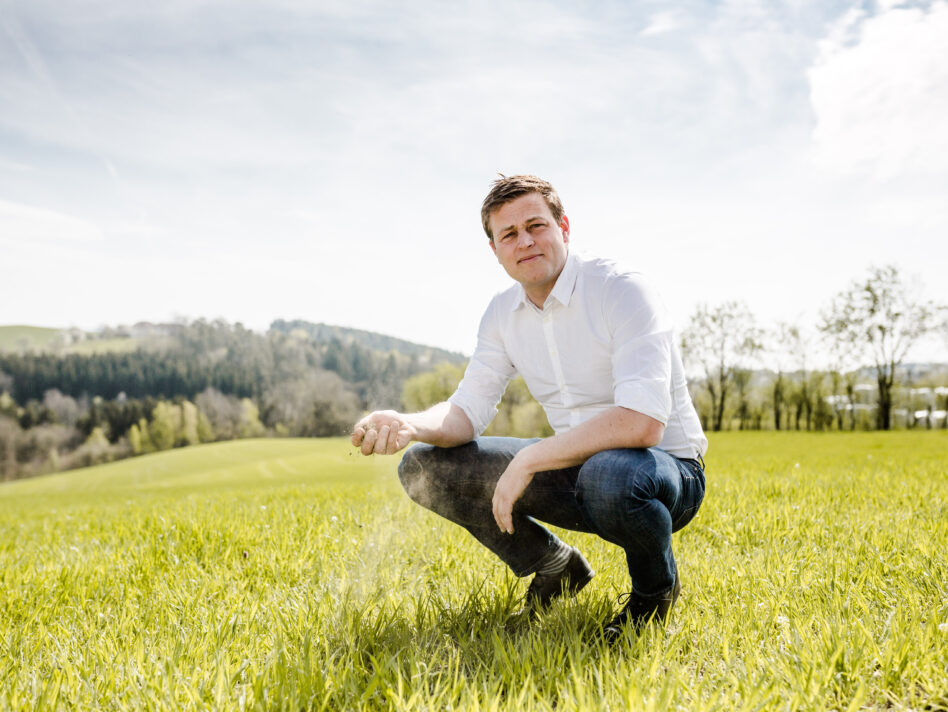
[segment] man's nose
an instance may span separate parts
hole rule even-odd
[[[532,235],[527,231],[522,231],[519,236],[518,241],[518,247],[523,248],[527,247],[531,247],[534,243]]]

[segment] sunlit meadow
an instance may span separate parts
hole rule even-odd
[[[0,709],[104,709],[696,710],[948,709],[948,431],[914,433],[797,434],[727,433],[711,439],[706,502],[696,520],[675,538],[684,591],[667,630],[654,629],[613,649],[596,642],[596,630],[627,586],[621,552],[591,535],[565,533],[588,557],[599,575],[577,598],[554,607],[536,626],[519,634],[506,633],[503,623],[527,585],[513,577],[463,531],[412,504],[399,489],[394,458],[361,458],[342,440],[253,440],[188,448],[0,487]]]

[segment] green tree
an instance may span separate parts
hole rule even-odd
[[[406,380],[402,392],[402,407],[407,412],[417,412],[425,410],[438,403],[446,401],[455,391],[463,376],[465,367],[461,365],[449,363],[441,363],[434,370],[413,376]]]
[[[498,413],[485,431],[485,435],[495,435],[527,438],[536,437],[546,437],[553,434],[553,430],[549,423],[545,412],[529,391],[522,377],[516,377],[509,383],[498,407]]]
[[[127,435],[128,443],[134,455],[142,455],[144,451],[142,440],[141,430],[137,424],[133,424],[129,429]]]
[[[255,403],[249,398],[243,398],[240,402],[241,410],[239,423],[237,433],[240,438],[249,438],[262,436],[266,430],[259,417],[259,410]]]
[[[208,418],[198,410],[197,417],[197,434],[199,442],[204,443],[213,442],[216,438],[213,428]]]
[[[176,439],[177,444],[186,446],[199,444],[200,440],[198,433],[198,428],[199,422],[198,411],[195,405],[188,401],[184,401],[178,406],[179,414],[179,429]]]
[[[154,409],[149,427],[151,444],[156,451],[170,450],[175,445],[176,435],[180,428],[178,408],[172,404],[165,401],[159,401]]]
[[[111,460],[110,444],[107,436],[102,427],[95,427],[81,447],[76,452],[78,463],[82,466],[90,466]]]
[[[14,479],[17,475],[17,458],[16,454],[18,437],[22,431],[15,419],[4,415],[0,415],[0,477],[5,481]]]

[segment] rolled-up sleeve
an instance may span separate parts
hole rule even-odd
[[[478,436],[486,429],[497,413],[497,407],[510,380],[517,372],[510,360],[504,347],[496,314],[497,302],[492,302],[482,318],[478,332],[477,345],[465,372],[464,376],[454,394],[449,398],[449,402],[458,407],[466,414]]]
[[[657,296],[637,275],[620,275],[609,286],[605,317],[612,339],[613,394],[615,404],[644,414],[667,425],[672,407],[671,387],[673,331],[669,317]]]

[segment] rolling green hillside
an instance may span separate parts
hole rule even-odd
[[[45,501],[56,498],[74,503],[79,502],[101,503],[130,496],[150,497],[160,493],[181,497],[211,490],[242,492],[263,491],[286,485],[369,485],[380,472],[391,472],[394,460],[358,457],[346,438],[307,439],[295,438],[242,440],[182,448],[107,464],[0,485],[0,507],[15,501]]]

